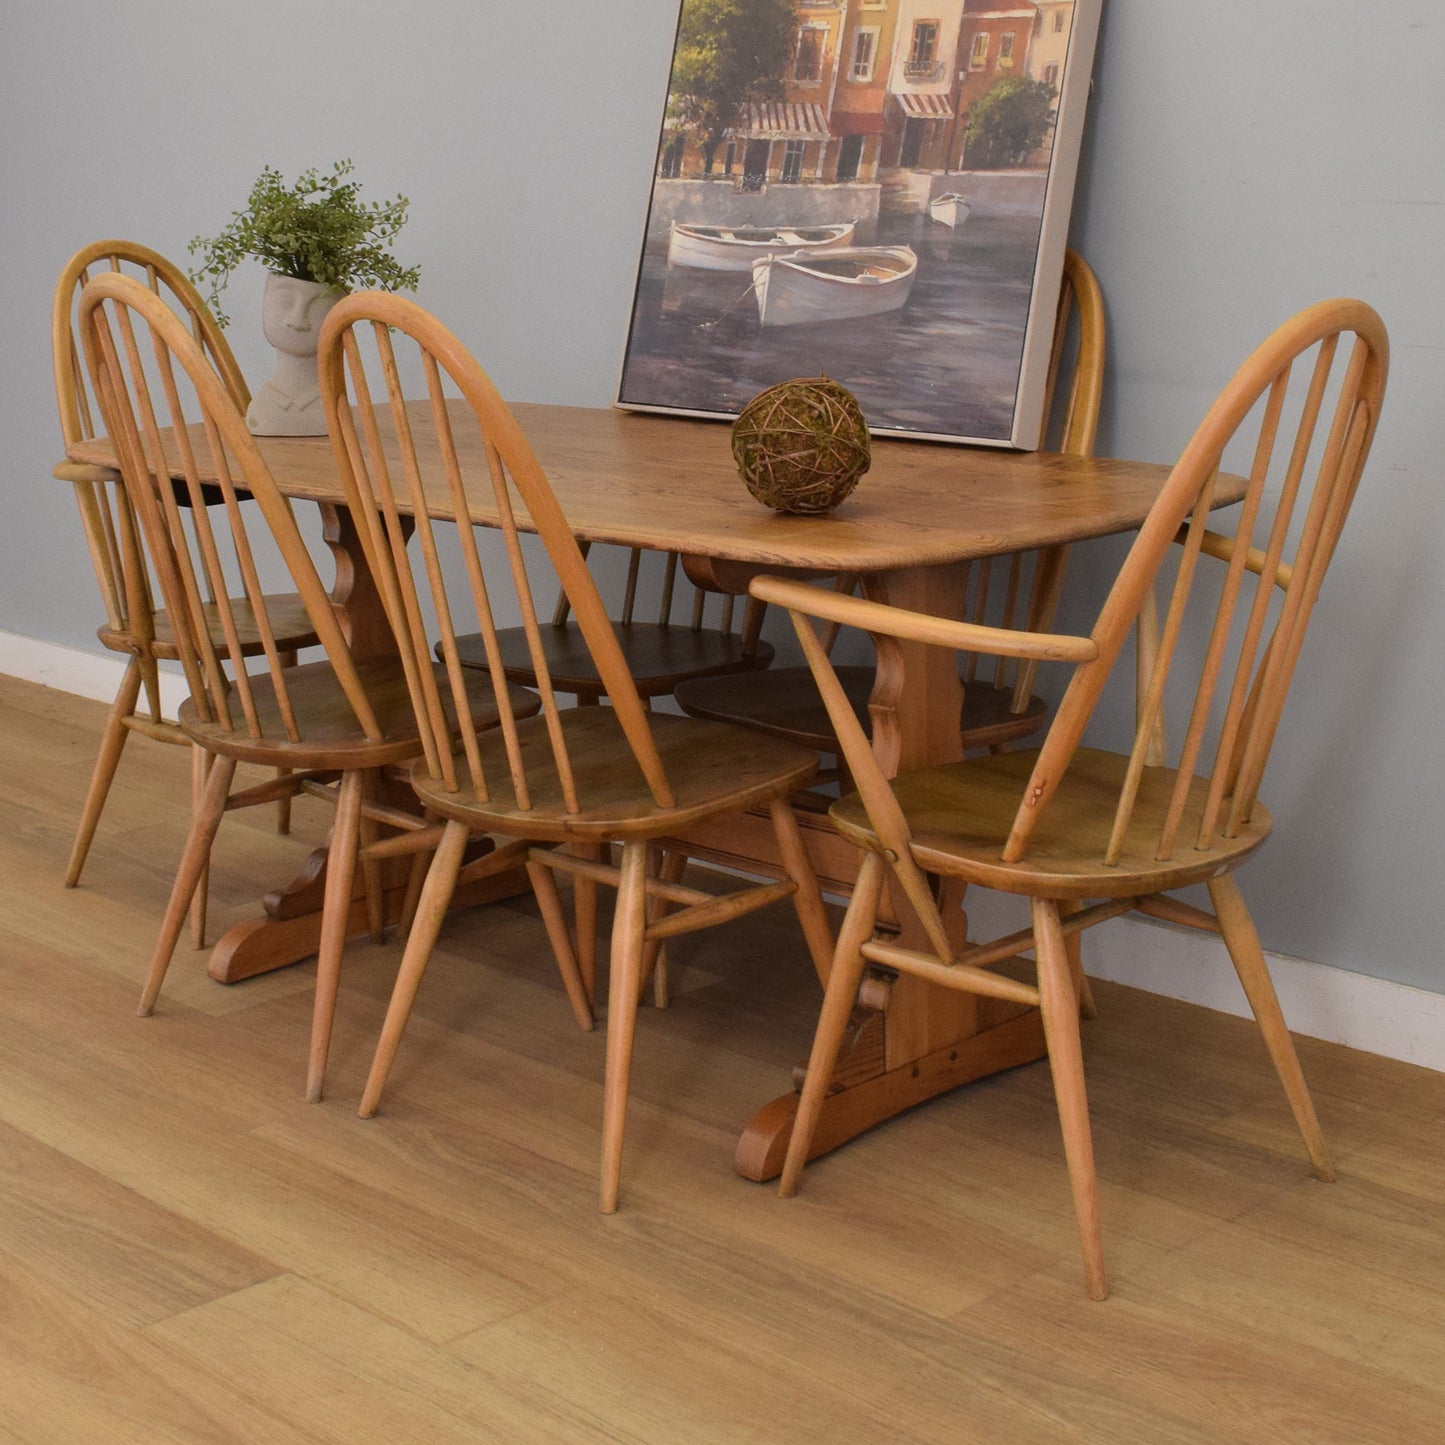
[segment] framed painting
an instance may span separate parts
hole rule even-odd
[[[1039,445],[1051,340],[1101,0],[682,0],[618,398],[621,407],[706,417],[732,418],[763,388],[793,377],[825,374],[854,391],[874,433],[1030,449]]]

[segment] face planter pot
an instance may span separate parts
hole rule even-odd
[[[319,389],[316,357],[322,321],[344,293],[333,286],[272,273],[266,279],[262,309],[263,330],[267,341],[276,349],[277,363],[273,376],[255,395],[245,416],[249,430],[256,435],[310,436],[326,434],[327,429]]]

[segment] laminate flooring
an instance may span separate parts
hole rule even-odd
[[[786,907],[674,945],[673,1006],[641,1014],[620,1212],[595,1212],[604,1034],[576,1030],[533,907],[519,900],[449,919],[377,1119],[361,1122],[354,1111],[400,952],[397,943],[353,945],[345,968],[325,1102],[302,1102],[312,963],[223,988],[183,943],[154,1018],[133,1009],[186,824],[188,763],[184,751],[132,739],[79,890],[60,883],[104,708],[0,677],[0,1442],[33,1445],[139,1441],[449,1445],[453,1442],[1152,1442],[1431,1442],[1445,1440],[1445,1077],[1308,1039],[1300,1051],[1339,1170],[1336,1184],[1316,1183],[1251,1023],[1105,983],[1084,1037],[1113,1297],[1085,1299],[1047,1066],[1019,1069],[920,1108],[810,1167],[796,1200],[734,1176],[730,1156],[740,1128],[806,1054],[818,998],[795,921]],[[269,809],[228,816],[212,858],[212,933],[252,912],[260,892],[294,874],[327,827],[324,805],[301,799],[293,838],[276,836]]]

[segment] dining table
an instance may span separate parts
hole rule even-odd
[[[874,438],[870,468],[849,498],[825,515],[791,515],[770,510],[750,496],[733,462],[727,427],[713,420],[554,404],[514,404],[512,409],[579,541],[680,553],[689,574],[709,587],[741,594],[756,574],[857,575],[869,597],[940,617],[963,617],[969,564],[976,560],[1129,532],[1142,522],[1170,472],[1166,465],[1136,461],[956,445],[894,437]],[[1039,1011],[877,971],[867,977],[814,1141],[813,1154],[825,1153],[877,1123],[950,1089],[1045,1055]],[[284,495],[319,504],[338,572],[333,597],[346,613],[352,650],[362,656],[395,646],[350,515],[328,437],[257,437],[257,446]],[[897,666],[881,671],[871,704],[873,747],[888,773],[958,759],[963,682],[951,651],[907,643]],[[319,850],[294,882],[268,893],[258,916],[233,925],[211,951],[211,976],[228,983],[298,961],[317,949],[325,850]],[[676,839],[695,862],[759,874],[776,871],[767,816],[715,822]],[[799,1069],[791,1086],[753,1113],[736,1147],[734,1166],[745,1177],[763,1180],[779,1173],[796,1106]],[[499,516],[481,439],[456,401],[454,423],[472,525],[495,526]],[[847,894],[860,856],[818,812],[800,812],[804,835],[825,891]],[[104,437],[71,445],[68,460],[110,467],[115,453]],[[408,412],[423,461],[435,448],[435,423],[425,403]],[[477,904],[520,887],[495,880],[459,894],[458,903]],[[1221,473],[1213,504],[1235,503],[1243,493],[1244,479]],[[440,475],[428,504],[437,516],[451,515]],[[948,912],[963,942],[968,920],[961,902]],[[354,931],[365,931],[364,907],[357,901]]]

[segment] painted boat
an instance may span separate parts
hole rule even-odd
[[[794,324],[868,316],[899,308],[907,301],[917,270],[917,256],[909,246],[847,248],[820,254],[803,252],[757,260],[752,268],[760,321],[763,326]]]
[[[949,192],[932,198],[929,204],[929,211],[932,219],[952,227],[960,226],[967,218],[970,211],[969,199],[962,194]]]
[[[787,252],[810,251],[849,246],[856,230],[856,222],[837,223],[817,226],[735,227],[695,225],[674,222],[669,233],[668,265],[727,271],[748,271],[756,259]]]

